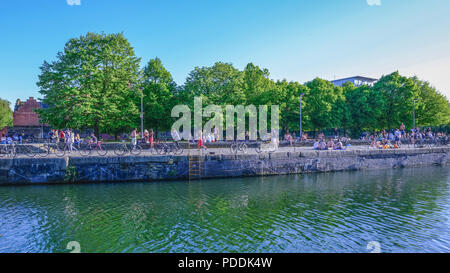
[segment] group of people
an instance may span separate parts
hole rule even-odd
[[[69,153],[74,150],[74,144],[78,146],[79,147],[81,143],[81,139],[79,133],[75,133],[72,129],[61,130],[53,129],[49,131],[48,135],[50,139],[53,143],[64,143],[67,145]]]
[[[69,153],[75,149],[79,149],[83,141],[86,141],[87,143],[91,143],[95,144],[99,141],[98,140],[93,131],[90,135],[84,140],[81,138],[79,132],[75,132],[71,129],[69,128],[65,130],[61,130],[53,129],[49,131],[48,136],[51,142],[56,143],[61,143],[66,145]]]
[[[12,137],[7,134],[2,134],[2,136],[0,140],[0,144],[12,144],[14,142],[18,143],[22,143],[23,139],[21,135],[14,134]]]
[[[362,140],[370,140],[370,147],[382,149],[395,148],[400,148],[402,142],[406,142],[408,141],[413,144],[420,140],[426,139],[427,140],[433,140],[439,138],[446,138],[450,137],[444,132],[433,132],[431,128],[427,128],[422,130],[419,128],[412,128],[411,130],[407,131],[403,122],[400,127],[395,129],[389,130],[383,130],[372,134],[368,133],[363,133],[361,137]]]
[[[316,139],[313,144],[313,149],[316,150],[345,150],[346,148],[347,147],[343,144],[343,140],[338,138],[336,139],[330,138],[328,142],[326,140],[323,136],[322,138]],[[346,144],[349,145],[351,144]]]
[[[12,136],[7,133],[6,134],[2,134],[0,141],[0,144],[12,144],[13,142],[16,143],[22,144],[25,139],[30,139],[30,136],[26,136],[24,132],[23,131],[20,133],[16,133],[12,134]]]

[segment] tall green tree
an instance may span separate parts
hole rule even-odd
[[[13,114],[10,107],[10,102],[9,102],[6,100],[0,98],[0,129],[2,129],[7,126],[12,126],[13,124]]]
[[[220,62],[216,62],[212,67],[197,67],[192,71],[189,74],[184,85],[184,91],[191,95],[189,98],[193,98],[193,96],[202,96],[204,105],[210,104],[223,105],[229,104],[231,105],[246,104],[246,98],[242,88],[243,74],[238,69],[234,68],[232,64]]]
[[[412,113],[413,101],[419,94],[419,88],[412,79],[402,76],[398,72],[394,72],[382,77],[378,82],[374,84],[373,89],[374,92],[382,96],[382,103],[380,106],[382,114],[378,123],[378,128],[386,128],[391,129],[400,127],[401,123],[404,123],[407,127],[411,128],[412,124]]]
[[[146,128],[152,128],[159,131],[165,130],[169,130],[171,125],[172,125],[171,112],[172,107],[176,105],[176,101],[174,98],[176,94],[177,87],[170,73],[165,68],[159,58],[155,58],[150,60],[143,70],[143,91],[144,95],[143,99],[144,111],[144,122]]]
[[[305,94],[309,91],[307,87],[297,82],[288,82],[285,80],[277,81],[276,85],[277,87],[277,91],[272,93],[274,96],[270,103],[279,105],[280,115],[280,127],[285,133],[288,129],[292,132],[295,131],[299,132],[300,128],[300,95],[301,93]],[[310,123],[308,116],[304,114],[304,111],[302,111],[302,126]],[[307,108],[305,101],[302,101],[302,108]]]
[[[356,135],[365,130],[373,131],[373,130],[377,129],[377,122],[382,113],[380,110],[380,105],[382,105],[381,96],[374,92],[371,87],[366,85],[358,87],[354,87],[350,82],[343,85],[344,96],[346,97],[346,101],[350,124],[346,126],[351,129],[354,135]]]
[[[416,122],[417,126],[432,126],[445,125],[450,122],[450,104],[446,97],[439,92],[428,82],[419,80],[417,77],[413,77],[412,79],[417,86],[419,90],[418,99],[416,105]]]
[[[318,78],[317,78],[305,84],[309,89],[304,98],[305,103],[305,107],[304,111],[305,115],[309,117],[309,124],[307,124],[310,129],[319,129],[339,127],[341,126],[342,118],[342,104],[345,100],[342,89],[341,87],[335,85],[328,81]]]
[[[43,97],[43,103],[50,107],[38,111],[43,121],[57,128],[64,128],[68,127],[81,129],[92,128],[96,132],[117,133],[135,126],[140,118],[136,102],[139,93],[133,91],[130,87],[132,83],[137,83],[139,71],[139,65],[140,59],[135,56],[133,48],[123,34],[107,34],[87,33],[86,35],[71,39],[66,44],[63,51],[58,53],[54,62],[46,62],[40,67],[41,73],[37,84]]]

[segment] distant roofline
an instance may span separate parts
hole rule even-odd
[[[351,76],[353,77],[349,77],[340,79],[333,80],[330,82],[335,82],[340,81],[352,79],[359,78],[372,81],[378,81],[378,79],[368,77],[360,76]]]

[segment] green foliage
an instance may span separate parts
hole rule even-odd
[[[306,125],[311,129],[315,129],[339,127],[342,125],[343,111],[344,111],[342,103],[346,100],[343,94],[342,88],[334,85],[330,82],[322,79],[317,78],[307,83],[308,91],[305,95],[304,100],[306,104],[304,113],[309,117],[309,123]]]
[[[416,124],[419,126],[424,126],[443,125],[450,124],[450,105],[445,96],[439,92],[427,82],[421,81],[414,76],[412,79],[418,87],[419,91],[418,99],[416,103]]]
[[[143,92],[144,124],[146,128],[152,128],[159,131],[164,130],[169,130],[173,122],[170,117],[172,107],[176,105],[174,98],[176,91],[176,85],[171,75],[164,67],[159,57],[154,59],[150,60],[143,70]]]
[[[77,177],[77,171],[75,167],[75,166],[69,164],[67,167],[64,177],[64,182],[75,182]]]
[[[4,128],[6,126],[12,126],[13,124],[13,116],[12,112],[10,108],[10,102],[9,102],[6,100],[0,99],[0,130]]]
[[[40,89],[40,93],[44,96],[43,103],[50,107],[39,111],[42,120],[57,128],[65,128],[69,127],[78,129],[93,128],[97,132],[116,133],[132,127],[138,118],[138,109],[135,102],[136,93],[130,89],[130,83],[137,82],[140,59],[135,56],[133,49],[123,34],[101,34],[89,33],[85,36],[71,39],[66,44],[63,52],[57,53],[57,60],[50,63],[46,62],[40,67],[41,71],[37,85]]]
[[[381,96],[378,104],[381,110],[381,114],[377,128],[386,128],[390,129],[395,128],[399,128],[402,122],[410,129],[412,126],[412,114],[413,100],[419,95],[419,88],[411,78],[401,76],[398,72],[394,72],[394,73],[384,76],[373,86],[373,91]]]
[[[384,76],[372,87],[368,86],[354,87],[350,82],[341,87],[335,86],[331,82],[317,78],[305,84],[283,80],[275,81],[270,79],[268,70],[250,63],[241,71],[229,63],[219,62],[209,67],[196,67],[189,73],[183,86],[177,86],[159,58],[151,59],[141,72],[139,68],[140,59],[135,56],[133,49],[122,34],[102,34],[88,33],[87,35],[72,39],[66,45],[63,52],[58,52],[56,61],[42,64],[38,85],[48,108],[39,110],[42,120],[56,128],[65,128],[70,127],[78,129],[93,128],[96,132],[117,133],[128,131],[139,124],[140,87],[143,93],[144,127],[167,132],[174,121],[170,116],[172,107],[178,104],[185,104],[193,109],[193,97],[202,96],[204,106],[212,104],[221,105],[225,111],[225,105],[280,105],[280,125],[283,130],[299,131],[299,120],[300,94],[304,93],[302,100],[302,122],[303,130],[341,128],[357,134],[363,131],[390,128],[398,128],[402,122],[411,129],[413,100],[417,97],[416,106],[417,126],[437,126],[450,124],[450,108],[448,100],[427,82],[421,81],[415,77],[409,78],[402,76],[397,72]],[[0,126],[11,124],[12,120],[8,102],[0,100]]]

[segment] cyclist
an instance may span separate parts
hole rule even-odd
[[[92,132],[90,138],[90,143],[97,144],[98,141],[94,133],[95,132]]]

